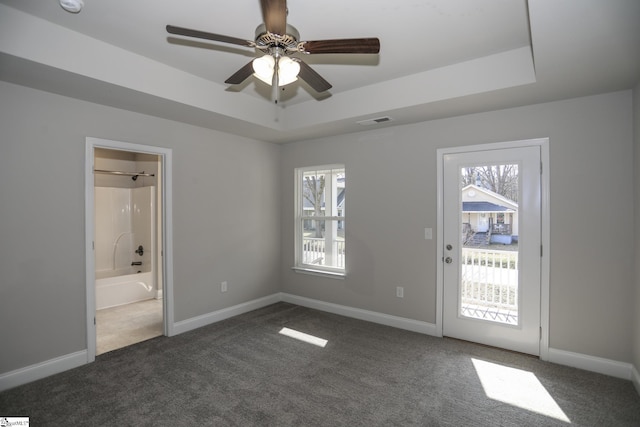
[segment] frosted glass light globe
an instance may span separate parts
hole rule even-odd
[[[253,65],[254,75],[262,81],[270,85],[272,84],[272,80],[273,76],[275,61],[273,57],[269,55],[265,55],[255,59],[252,64]]]

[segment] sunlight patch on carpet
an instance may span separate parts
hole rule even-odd
[[[279,331],[280,334],[311,344],[321,347],[325,347],[328,341],[324,339],[308,334],[298,331],[284,327]]]
[[[472,358],[472,361],[485,393],[489,398],[565,422],[570,423],[569,419],[546,389],[533,373],[519,369],[504,366]]]

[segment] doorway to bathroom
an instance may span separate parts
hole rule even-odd
[[[172,309],[167,250],[168,208],[167,196],[170,192],[167,163],[170,163],[170,150],[87,137],[86,168],[87,298],[87,341],[89,363],[98,355],[162,335],[171,335]]]

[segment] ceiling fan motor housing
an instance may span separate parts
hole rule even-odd
[[[260,24],[255,31],[255,41],[257,49],[266,50],[273,47],[279,47],[283,49],[287,52],[296,52],[298,49],[298,41],[300,37],[298,30],[294,27],[288,24],[286,26],[286,34],[282,35],[271,33],[267,31],[265,24]]]

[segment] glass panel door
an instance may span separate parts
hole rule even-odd
[[[540,206],[540,147],[527,147],[448,154],[443,156],[443,239],[443,280],[443,335],[537,355],[539,354],[540,324]]]
[[[518,289],[518,188],[518,164],[487,164],[470,167],[460,167],[461,233],[462,250],[461,257],[461,279],[458,303],[461,316],[514,325],[518,325],[519,294]]]

